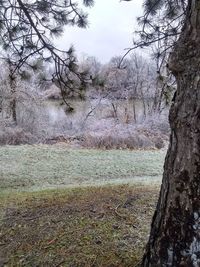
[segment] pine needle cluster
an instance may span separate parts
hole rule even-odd
[[[54,65],[54,71],[52,79],[58,83],[61,89],[63,97],[67,96],[67,92],[70,90],[74,90],[74,76],[79,79],[81,84],[84,83],[84,74],[79,73],[73,46],[66,51],[61,51],[54,45],[53,40],[54,38],[58,38],[63,32],[66,25],[82,27],[83,28],[87,26],[87,14],[81,9],[77,3],[72,0],[0,0],[0,44],[2,48],[2,57],[6,58],[8,62],[12,65],[12,75],[19,74],[25,79],[30,75],[29,70],[36,71],[46,62]],[[94,0],[83,0],[83,5],[90,7],[94,4]]]

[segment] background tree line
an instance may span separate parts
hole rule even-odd
[[[168,133],[167,118],[167,110],[174,92],[175,88],[174,82],[170,77],[158,75],[156,67],[156,61],[151,59],[146,58],[134,52],[131,56],[126,58],[119,67],[122,57],[118,56],[114,57],[106,64],[102,64],[94,57],[85,55],[77,62],[78,66],[77,70],[85,75],[85,79],[84,88],[78,78],[73,75],[72,80],[76,89],[67,93],[67,106],[65,103],[57,81],[52,81],[50,77],[55,72],[53,64],[49,66],[45,63],[39,61],[36,70],[29,70],[26,76],[17,75],[12,79],[10,63],[4,60],[1,79],[0,95],[1,103],[0,120],[2,125],[7,125],[4,129],[7,133],[2,130],[1,138],[3,143],[10,142],[6,137],[10,136],[7,131],[11,131],[11,144],[15,139],[15,130],[17,143],[19,128],[23,134],[27,133],[33,142],[45,142],[50,138],[57,138],[60,136],[67,138],[72,135],[79,136],[86,136],[86,143],[95,147],[101,145],[107,147],[137,147],[136,143],[140,143],[140,146],[152,146],[152,142],[138,140],[131,145],[130,135],[138,136],[139,132],[134,128],[146,124],[144,131],[150,131],[152,136],[158,135],[157,139],[163,138],[165,140]],[[115,131],[116,136],[111,136],[107,144],[103,140],[110,136],[109,131],[117,126],[119,131]],[[129,133],[126,141],[121,140],[124,126]],[[93,137],[95,131],[99,133],[99,137]],[[89,139],[96,139],[91,143]],[[26,143],[27,138],[22,141]]]

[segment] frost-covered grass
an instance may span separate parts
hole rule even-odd
[[[163,164],[166,151],[160,150],[145,151],[111,150],[107,151],[103,150],[87,149],[74,149],[70,148],[65,145],[56,145],[52,146],[44,145],[33,146],[25,145],[23,146],[8,146],[0,147],[0,192],[13,190],[28,191],[50,188],[90,185],[138,182],[147,182],[151,183],[155,181],[160,181],[162,174]]]

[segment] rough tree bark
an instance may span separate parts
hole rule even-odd
[[[171,108],[169,117],[171,128],[171,133],[170,144],[165,162],[163,180],[159,199],[156,211],[154,215],[149,241],[147,245],[142,265],[144,267],[167,267],[171,266],[175,267],[179,266],[200,267],[200,0],[189,0],[185,22],[181,35],[170,57],[169,63],[169,67],[175,76],[177,81],[177,90],[174,102]]]

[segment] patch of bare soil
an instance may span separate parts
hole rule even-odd
[[[151,220],[157,199],[158,188],[152,188],[121,186],[106,187],[78,189],[55,191],[50,191],[43,193],[26,193],[16,197],[14,195],[5,203],[1,203],[0,238],[0,266],[41,266],[56,267],[60,266],[73,267],[134,267],[139,262],[142,255],[144,246],[147,239]]]

